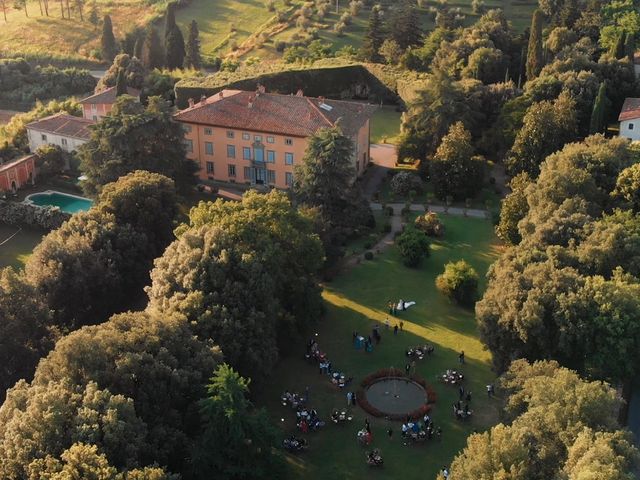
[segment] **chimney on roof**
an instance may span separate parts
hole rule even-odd
[[[219,92],[219,97],[220,99],[224,98],[224,92],[223,90]]]
[[[298,89],[297,93],[296,94],[297,97],[303,97],[304,95],[304,93],[302,89]]]
[[[265,94],[266,92],[266,87],[263,85],[259,83],[257,86],[258,92],[262,94]]]
[[[252,96],[250,96],[248,100],[248,105],[247,105],[250,110],[253,106],[254,100],[255,102],[255,98],[252,94]]]
[[[194,105],[194,99],[189,97],[188,102],[189,107],[193,107]]]
[[[200,98],[200,104],[203,105],[206,103],[206,95],[202,94]]]
[[[318,103],[321,104],[319,105],[324,104],[325,98],[324,96],[320,96],[319,98],[318,96]]]

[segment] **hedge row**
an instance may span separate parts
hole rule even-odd
[[[53,207],[43,207],[29,204],[0,200],[0,222],[12,225],[36,227],[44,229],[48,231],[59,228],[62,224],[70,218],[71,214],[64,212],[57,208]]]

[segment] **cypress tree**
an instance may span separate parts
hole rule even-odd
[[[635,51],[635,38],[633,34],[629,33],[627,33],[625,39],[625,46],[624,48],[625,52],[624,52],[626,57],[628,58],[630,62],[633,62]]]
[[[605,82],[601,82],[597,96],[594,102],[590,123],[590,134],[601,133],[604,131],[606,124],[606,111],[608,104],[608,99],[606,95],[606,86]]]
[[[420,44],[422,37],[416,7],[408,0],[403,0],[394,14],[391,19],[389,28],[391,37],[396,41],[402,50],[405,50],[411,46]]]
[[[120,96],[126,94],[127,94],[127,89],[125,69],[121,68],[118,71],[118,75],[116,81],[116,96]]]
[[[188,33],[188,38],[185,50],[185,67],[197,69],[201,69],[201,60],[200,45],[198,25],[196,21],[193,19],[189,26]]]
[[[179,28],[176,23],[175,18],[174,6],[171,3],[167,9],[165,24],[165,43],[166,65],[169,69],[181,68],[184,64],[185,50],[185,45],[183,36]]]
[[[115,38],[113,32],[112,23],[111,19],[109,15],[104,15],[103,26],[101,41],[101,48],[102,58],[111,62],[115,57],[118,51]]]
[[[185,45],[183,36],[179,28],[176,26],[174,30],[167,36],[165,41],[166,65],[169,69],[173,69],[182,68],[185,56]]]
[[[139,37],[136,41],[134,45],[134,49],[133,53],[135,57],[141,60],[143,54],[144,44],[144,37]]]
[[[362,49],[364,58],[367,60],[374,62],[381,62],[381,57],[378,51],[384,41],[384,37],[382,17],[382,10],[380,5],[373,5],[369,18],[367,33],[366,33]]]
[[[150,70],[157,68],[161,68],[164,64],[164,55],[161,42],[158,34],[152,26],[149,26],[146,33],[142,51],[142,56],[141,60],[144,66]]]
[[[617,37],[615,44],[612,45],[610,51],[611,55],[618,59],[624,58],[625,52],[625,32],[620,32]]]
[[[165,19],[165,27],[164,34],[166,39],[173,30],[177,25],[175,19],[175,15],[174,4],[170,3],[167,8]]]
[[[98,11],[97,7],[96,2],[95,0],[92,3],[92,7],[90,11],[88,19],[91,24],[97,27],[99,20]]]
[[[542,33],[543,14],[538,8],[533,14],[531,26],[527,53],[526,72],[527,80],[531,80],[537,77],[543,66]]]

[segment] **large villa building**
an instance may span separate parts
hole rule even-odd
[[[186,127],[185,141],[187,149],[187,157],[199,164],[199,178],[204,181],[221,181],[288,188],[293,184],[294,166],[300,164],[307,147],[309,137],[322,128],[339,124],[344,134],[352,139],[354,146],[353,156],[354,168],[359,176],[370,161],[370,119],[376,107],[369,104],[305,97],[300,90],[296,95],[266,93],[262,86],[256,91],[224,90],[208,98],[203,96],[197,104],[191,101],[189,107],[174,115],[174,119]]]

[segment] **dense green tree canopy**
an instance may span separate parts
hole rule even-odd
[[[117,55],[114,59],[113,62],[105,74],[98,83],[97,89],[102,90],[108,87],[115,86],[118,74],[120,69],[124,69],[126,82],[127,86],[138,89],[142,89],[146,72],[139,58],[133,57],[125,53]]]
[[[207,387],[207,396],[200,402],[203,425],[201,436],[196,444],[192,457],[192,471],[196,479],[209,479],[213,475],[216,479],[241,480],[250,480],[282,478],[284,474],[284,460],[277,451],[277,434],[264,410],[253,410],[247,398],[249,391],[249,381],[242,377],[227,365],[223,363],[214,373]]]
[[[284,193],[274,191],[266,195],[248,192],[240,203],[202,203],[190,212],[190,224],[178,228],[179,237],[156,262],[152,275],[152,284],[148,291],[151,309],[162,311],[179,311],[194,323],[194,330],[203,338],[212,338],[222,349],[227,361],[241,372],[262,377],[269,374],[278,356],[278,345],[283,346],[308,322],[319,318],[321,306],[316,274],[322,263],[322,248],[317,236],[313,234],[313,223],[294,209]]]
[[[508,395],[507,404],[508,424],[500,424],[483,433],[470,435],[467,440],[467,445],[452,463],[449,478],[453,480],[500,479],[527,480],[600,478],[631,480],[639,456],[627,432],[620,431],[615,414],[621,403],[614,389],[605,384],[583,380],[571,371],[561,367],[556,362],[536,362],[532,364],[519,360],[514,362],[501,381]]]
[[[511,192],[504,197],[501,204],[500,216],[500,220],[496,228],[496,234],[504,241],[513,245],[518,244],[522,238],[518,230],[518,224],[526,215],[528,211],[528,205],[526,195],[526,189],[531,181],[530,177],[525,171],[515,176],[511,179],[509,184]]]
[[[443,199],[449,196],[459,200],[473,197],[483,183],[483,161],[473,156],[474,148],[471,142],[471,135],[464,127],[463,122],[457,122],[451,126],[447,134],[443,138],[429,165],[429,170],[435,193],[438,198]]]
[[[183,127],[171,118],[172,112],[171,107],[163,100],[158,97],[150,97],[146,108],[131,97],[124,95],[117,100],[110,115],[104,118],[93,127],[90,141],[81,147],[78,153],[81,160],[81,169],[88,178],[82,185],[90,193],[98,193],[103,186],[134,170],[147,170],[151,172],[160,173],[174,179],[179,189],[184,188],[194,183],[195,163],[186,158]]]
[[[161,316],[145,313],[127,313],[113,316],[108,322],[95,326],[83,328],[61,339],[49,356],[40,363],[29,391],[46,390],[51,381],[84,388],[93,381],[99,389],[129,398],[136,415],[146,426],[146,432],[140,432],[143,444],[138,452],[130,451],[128,458],[136,459],[138,465],[146,465],[154,461],[167,466],[173,471],[180,471],[184,466],[189,437],[197,428],[197,401],[203,396],[206,380],[217,364],[219,355],[213,345],[198,340],[184,318],[166,313]],[[115,430],[112,434],[113,441],[126,446],[131,440],[126,433]],[[57,443],[56,448],[68,448],[72,443],[62,444]],[[11,406],[5,404],[2,411],[11,412]],[[4,423],[0,418],[0,432]],[[28,407],[21,406],[20,411]],[[15,417],[17,412],[10,414]]]
[[[51,313],[34,288],[26,280],[23,275],[17,273],[9,268],[0,271],[0,401],[4,400],[4,392],[22,378],[30,380],[40,358],[46,354],[53,345],[56,335],[52,322]]]
[[[638,282],[640,222],[632,211],[617,211],[601,216],[617,203],[611,196],[619,176],[636,158],[635,148],[621,138],[607,140],[600,136],[592,136],[582,143],[568,145],[561,151],[549,156],[543,164],[537,181],[528,184],[524,189],[527,212],[517,225],[518,234],[523,238],[520,244],[510,249],[491,267],[487,291],[476,307],[482,337],[493,353],[494,362],[499,371],[505,369],[512,359],[523,357],[531,359],[554,358],[575,369],[602,378],[621,380],[634,376],[637,363],[632,353],[637,335],[630,313],[636,307],[633,299]]]
[[[372,216],[369,206],[358,185],[354,183],[356,176],[352,141],[342,133],[338,126],[328,129],[321,129],[311,136],[301,165],[296,166],[293,191],[296,201],[314,209],[318,212],[322,226],[321,235],[327,256],[332,259],[340,255],[339,250],[345,240],[363,227],[371,224]]]
[[[568,96],[563,95],[553,103],[545,101],[533,104],[524,116],[522,129],[518,132],[513,146],[506,160],[506,164],[510,173],[515,174],[522,172],[526,172],[533,176],[537,176],[540,163],[550,154],[561,148],[566,143],[576,138],[576,129],[575,102]]]
[[[61,327],[72,328],[103,321],[110,315],[137,301],[142,295],[142,289],[148,282],[153,259],[160,254],[172,239],[173,219],[177,212],[177,201],[172,181],[158,174],[136,171],[121,178],[116,182],[106,185],[93,208],[87,212],[76,214],[59,229],[48,234],[30,256],[25,269],[27,277],[48,306],[53,310],[55,322]]]

